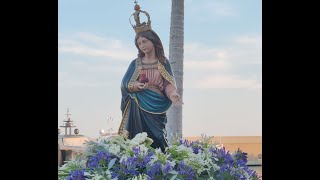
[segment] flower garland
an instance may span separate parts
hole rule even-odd
[[[207,137],[199,141],[190,142],[177,137],[163,153],[160,149],[154,149],[150,146],[153,141],[144,132],[136,135],[133,139],[126,139],[121,136],[113,136],[107,139],[98,139],[98,141],[88,141],[86,149],[82,154],[76,156],[73,160],[67,162],[58,169],[58,178],[66,180],[84,180],[88,179],[95,180],[179,180],[185,179],[190,180],[196,179],[203,180],[249,179],[256,180],[263,178],[246,166],[247,158],[247,153],[242,152],[240,149],[231,154],[223,148],[209,142]]]

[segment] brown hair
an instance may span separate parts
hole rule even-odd
[[[137,34],[135,38],[135,44],[138,50],[138,57],[141,58],[145,56],[145,55],[139,48],[137,41],[138,38],[141,37],[147,38],[149,40],[154,44],[155,50],[155,56],[159,59],[160,63],[165,64],[166,62],[166,58],[164,54],[164,50],[162,44],[162,43],[158,35],[152,30],[147,30],[149,31],[143,31]]]

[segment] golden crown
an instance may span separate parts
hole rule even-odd
[[[129,21],[136,33],[137,35],[140,32],[144,31],[151,30],[151,22],[149,14],[146,11],[140,10],[140,6],[138,5],[136,1],[134,2],[135,4],[134,8],[135,12],[130,16]],[[149,21],[141,23],[140,20],[140,16],[139,18],[140,13],[144,13],[147,16],[148,20]],[[136,23],[136,25],[133,25],[131,22],[131,17],[133,16]]]

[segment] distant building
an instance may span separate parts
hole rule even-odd
[[[73,125],[73,120],[72,122],[70,117],[69,119],[69,109],[67,109],[67,119],[63,125],[59,127],[65,128],[65,133],[64,135],[60,135],[61,131],[58,127],[58,164],[59,166],[63,164],[65,163],[63,162],[70,160],[77,154],[83,152],[83,151],[85,147],[85,142],[90,140],[90,138],[79,134],[79,129],[78,129],[74,127],[77,127]],[[75,128],[73,133],[72,132],[72,128]]]
[[[105,132],[104,129],[101,129],[99,132],[99,138],[107,139],[113,136],[118,136],[118,132],[116,131],[111,131]]]

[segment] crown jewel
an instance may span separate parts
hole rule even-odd
[[[151,30],[151,22],[149,14],[146,11],[140,10],[140,6],[138,5],[136,1],[134,2],[135,4],[134,8],[135,12],[130,16],[129,21],[136,33],[137,35],[140,32],[144,31]],[[148,20],[147,22],[142,22],[141,24],[140,20],[140,16],[139,18],[140,13],[146,14],[144,15],[147,16]],[[130,19],[131,17],[132,16],[133,16],[136,23],[135,25],[132,24]]]

